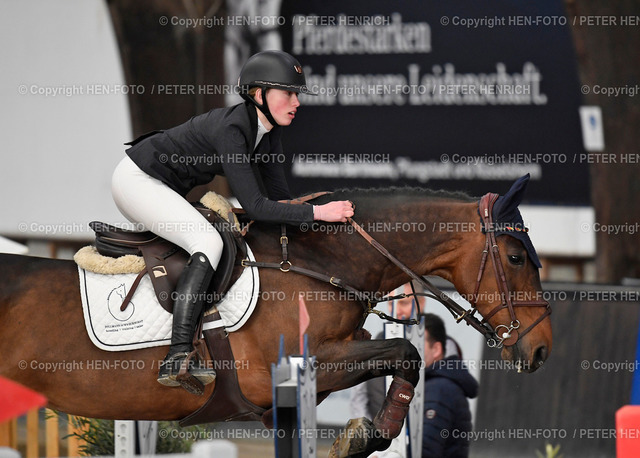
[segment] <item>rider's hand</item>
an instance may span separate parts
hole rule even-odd
[[[326,204],[314,206],[314,220],[330,222],[346,222],[348,217],[352,217],[354,214],[353,204],[349,201],[333,201]]]

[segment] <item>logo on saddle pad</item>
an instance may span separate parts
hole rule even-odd
[[[153,267],[152,271],[155,278],[163,277],[164,276],[168,275],[167,271],[164,265],[160,265],[160,266]]]
[[[131,318],[135,310],[135,306],[131,300],[128,306],[123,312],[120,308],[126,295],[126,289],[125,284],[121,284],[112,290],[107,297],[108,309],[113,318],[119,321],[126,321]]]

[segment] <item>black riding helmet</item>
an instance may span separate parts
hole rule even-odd
[[[240,95],[246,100],[252,103],[263,112],[272,125],[278,125],[270,112],[266,98],[266,89],[273,88],[312,95],[317,95],[309,90],[306,85],[306,79],[300,63],[291,55],[283,51],[272,50],[260,52],[250,57],[243,67],[238,80],[238,85],[240,89]],[[249,95],[249,90],[254,87],[262,88],[262,104],[257,103],[254,98]]]

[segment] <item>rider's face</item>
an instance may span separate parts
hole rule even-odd
[[[300,105],[298,98],[297,93],[278,89],[267,89],[266,94],[269,109],[273,117],[280,126],[289,126],[295,117],[297,109]]]

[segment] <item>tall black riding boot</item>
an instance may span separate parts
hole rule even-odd
[[[198,252],[192,255],[179,279],[176,287],[173,314],[173,323],[171,345],[169,352],[160,366],[158,382],[167,386],[178,386],[182,384],[176,378],[180,370],[181,365],[193,348],[192,342],[196,327],[202,313],[208,287],[215,271],[211,266],[207,258],[203,253]],[[189,374],[196,378],[204,385],[211,383],[215,378],[216,374],[213,368],[204,368],[201,361],[197,362],[191,359],[188,369]]]

